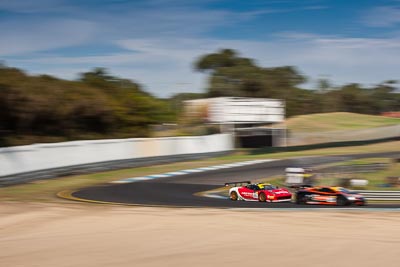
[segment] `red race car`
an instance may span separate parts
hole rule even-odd
[[[285,188],[280,188],[271,184],[266,183],[262,183],[254,184],[249,181],[244,182],[226,183],[225,186],[234,185],[229,191],[229,195],[230,199],[234,201],[238,200],[249,201],[272,202],[284,202],[291,201],[293,195]],[[248,185],[237,186],[238,184],[242,184],[245,183]]]

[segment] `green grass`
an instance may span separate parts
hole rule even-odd
[[[273,159],[280,159],[297,157],[335,155],[361,153],[386,152],[397,151],[400,146],[400,141],[379,143],[357,146],[351,146],[336,148],[324,148],[312,149],[304,151],[294,151],[259,154],[252,153],[252,150],[240,150],[231,155],[221,157],[202,160],[175,163],[136,168],[117,170],[91,174],[70,176],[47,180],[41,180],[26,184],[0,188],[0,201],[41,201],[50,202],[61,201],[55,196],[57,192],[68,189],[76,189],[89,186],[100,185],[112,181],[130,177],[141,176],[180,170],[185,169],[202,167],[221,164],[247,160],[272,158]],[[397,170],[392,170],[392,172],[385,173],[381,175],[395,174]]]
[[[369,188],[372,189],[383,189],[381,185],[386,183],[388,182],[386,178],[389,177],[400,177],[400,163],[393,163],[388,166],[390,167],[385,170],[380,171],[378,172],[372,173],[368,173],[361,175],[360,176],[360,177],[368,180],[370,184],[369,183]],[[389,190],[395,190],[392,188],[383,188]],[[396,189],[400,190],[400,187]]]
[[[391,159],[385,158],[367,158],[363,159],[359,159],[348,161],[343,163],[343,165],[363,165],[367,164],[382,163],[390,163],[391,161]]]
[[[356,130],[387,126],[400,124],[400,118],[393,118],[380,116],[341,112],[335,112],[333,113],[325,113],[306,115],[298,116],[288,119],[286,122],[287,128],[293,132],[316,132],[335,131]]]
[[[387,177],[393,176],[398,177],[400,176],[400,163],[390,163],[387,169],[381,170],[375,172],[363,173],[337,174],[333,175],[325,175],[319,180],[319,184],[330,185],[338,185],[339,180],[340,178],[363,179],[368,180],[368,186],[360,188],[351,188],[354,189],[377,190],[400,190],[400,187],[384,187],[388,182]],[[390,159],[387,159],[387,163],[391,162]]]
[[[392,159],[388,158],[367,158],[363,159],[359,159],[337,163],[330,165],[331,166],[345,166],[365,164],[378,163],[386,163],[389,165],[386,169],[373,172],[363,173],[336,174],[331,176],[325,175],[320,181],[321,184],[333,185],[337,185],[340,178],[365,179],[369,182],[367,187],[360,189],[373,190],[396,190],[396,188],[382,186],[388,183],[387,177],[395,176],[396,177],[400,177],[400,163],[395,163]],[[397,190],[400,190],[398,187]]]
[[[346,166],[357,165],[361,165],[377,163],[391,163],[392,161],[391,159],[387,158],[365,158],[361,159],[357,159],[348,161],[340,162],[329,164],[329,166]]]

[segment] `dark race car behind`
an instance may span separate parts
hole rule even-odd
[[[302,188],[296,192],[296,204],[315,204],[330,205],[345,206],[354,204],[355,205],[365,205],[366,201],[364,197],[356,192],[354,192],[342,187],[319,186],[317,187],[310,187]]]

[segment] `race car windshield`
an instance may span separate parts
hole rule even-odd
[[[339,188],[339,191],[347,194],[352,194],[355,193],[345,188]]]
[[[277,189],[277,187],[273,185],[265,185],[263,189],[266,190],[272,190]]]

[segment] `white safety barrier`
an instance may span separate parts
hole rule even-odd
[[[229,151],[234,149],[234,143],[232,135],[228,134],[215,134],[217,135],[160,138],[142,138],[120,139],[85,141],[76,141],[48,144],[34,144],[32,145],[0,148],[0,177],[49,169],[80,165],[123,160],[163,157],[192,154],[202,154]]]

